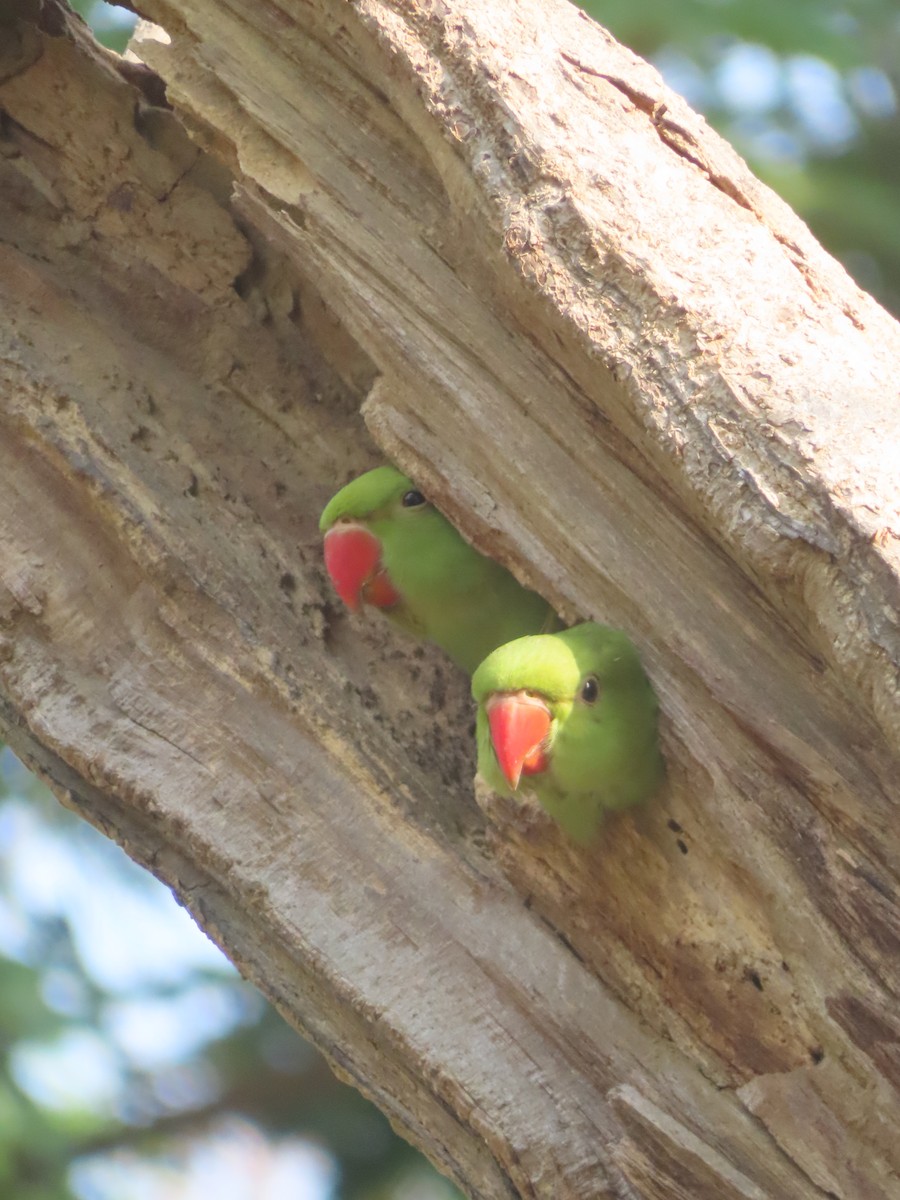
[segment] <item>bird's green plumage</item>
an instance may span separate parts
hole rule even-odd
[[[513,794],[496,760],[484,703],[492,693],[527,691],[542,696],[551,712],[548,767],[539,774],[523,777],[519,787],[533,791],[538,800],[576,842],[586,842],[594,835],[605,811],[628,807],[649,798],[661,783],[665,771],[658,743],[657,699],[632,643],[623,632],[594,623],[585,623],[559,633],[523,637],[498,648],[483,661],[473,676],[472,692],[477,704],[478,769],[489,785],[502,794]],[[580,696],[587,677],[594,676],[600,686],[597,700],[589,705]]]
[[[502,644],[526,634],[561,628],[558,618],[545,599],[521,586],[499,563],[478,553],[437,509],[428,503],[416,508],[404,508],[402,499],[416,484],[393,467],[383,465],[353,480],[334,496],[322,513],[320,528],[324,534],[342,518],[362,523],[382,542],[381,561],[403,602],[384,611],[391,620],[410,632],[439,644],[456,663],[471,674],[486,655]]]

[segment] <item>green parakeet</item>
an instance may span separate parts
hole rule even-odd
[[[532,791],[542,806],[576,842],[585,843],[595,834],[605,811],[624,808],[648,799],[661,783],[665,771],[658,740],[656,696],[630,640],[619,630],[589,622],[552,634],[522,637],[498,648],[481,663],[472,679],[472,692],[477,704],[478,769],[487,783],[501,794],[516,794],[520,789]]]
[[[388,465],[370,471],[350,482],[333,497],[322,513],[319,527],[325,535],[325,564],[336,590],[352,611],[363,602],[382,609],[393,622],[412,633],[436,643],[470,675],[489,652],[516,637],[562,627],[558,618],[545,599],[521,586],[499,563],[478,553],[442,514],[429,503],[409,478]]]

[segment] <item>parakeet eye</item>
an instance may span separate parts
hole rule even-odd
[[[409,490],[403,495],[401,503],[403,507],[414,508],[424,505],[426,502],[424,496],[417,490]]]
[[[595,703],[599,695],[599,684],[595,676],[588,676],[582,685],[580,696],[583,701],[587,704],[591,704]]]

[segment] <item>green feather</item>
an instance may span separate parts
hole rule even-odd
[[[593,838],[606,811],[626,808],[650,798],[662,782],[664,770],[658,739],[658,702],[632,643],[623,632],[594,623],[585,623],[562,632],[521,638],[494,650],[476,670],[471,689],[477,704],[478,769],[489,785],[502,794],[513,794],[497,763],[484,704],[491,694],[524,690],[541,695],[551,712],[551,725],[548,740],[548,766],[543,773],[523,777],[519,786],[532,791],[542,806],[575,841],[583,843]],[[586,680],[593,675],[599,686],[596,702],[589,704],[580,696]]]
[[[382,543],[382,563],[403,602],[385,611],[388,618],[407,631],[437,644],[470,675],[490,651],[516,637],[562,627],[557,616],[543,597],[526,589],[497,562],[478,553],[431,503],[409,508],[403,506],[402,497],[416,485],[392,466],[377,468],[352,481],[333,497],[322,513],[319,530],[326,533],[341,517],[363,523]]]

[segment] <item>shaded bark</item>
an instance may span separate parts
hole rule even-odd
[[[315,0],[282,5],[145,0],[170,41],[147,29],[137,47],[156,74],[103,53],[55,2],[8,12],[0,54],[0,256],[3,509],[0,513],[0,724],[61,795],[165,879],[247,975],[473,1197],[888,1197],[897,1194],[898,978],[898,516],[899,330],[650,68],[565,4]],[[441,656],[336,607],[322,574],[316,516],[336,485],[379,460],[377,447],[408,469],[471,539],[549,597],[567,617],[594,617],[627,629],[639,644],[662,701],[669,784],[646,810],[610,821],[596,849],[574,850],[539,815],[473,792],[467,683]]]

